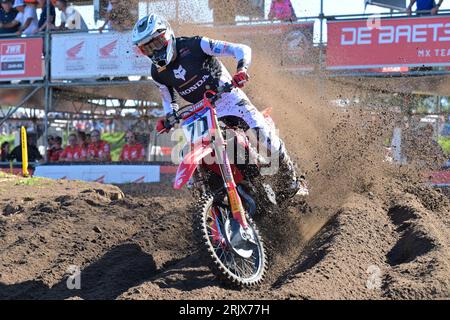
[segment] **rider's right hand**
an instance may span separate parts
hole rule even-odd
[[[168,133],[172,127],[171,122],[164,118],[159,120],[158,121],[156,127],[157,132],[160,134],[164,133]]]

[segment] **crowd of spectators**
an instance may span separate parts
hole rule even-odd
[[[1,5],[0,12],[0,34],[32,35],[44,31],[48,28],[51,30],[76,30],[87,31],[88,27],[80,12],[68,0],[50,0],[50,14],[47,20],[47,0],[0,0]],[[117,0],[110,0],[106,9],[105,19],[104,23],[100,26],[99,31],[102,32],[106,29],[113,30],[121,32],[132,28],[138,17],[137,5],[135,6],[130,5],[129,1]],[[56,8],[60,13],[60,24],[56,26]],[[40,13],[38,16],[38,9],[40,9]]]
[[[87,26],[83,18],[77,9],[65,0],[51,0],[50,11],[50,19],[47,18],[46,0],[0,0],[5,7],[0,11],[1,22],[0,27],[0,33],[13,33],[23,28],[24,23],[30,24],[29,29],[23,34],[31,34],[44,31],[48,25],[52,30],[87,30]],[[102,32],[106,29],[118,31],[123,31],[131,28],[138,17],[137,6],[129,3],[129,1],[117,0],[110,0],[107,7],[104,22],[100,27],[98,31]],[[214,23],[223,24],[235,24],[236,16],[241,15],[251,14],[251,12],[241,12],[245,6],[240,0],[208,0],[208,4],[213,13],[213,17]],[[296,16],[290,0],[272,0],[271,9],[269,15],[269,19],[276,20],[294,20]],[[55,26],[55,19],[56,15],[55,6],[61,12],[60,17],[61,22],[60,26]],[[27,10],[25,15],[16,18],[19,12]],[[37,16],[37,8],[41,8],[41,13],[39,19]],[[26,22],[29,17],[31,22]]]
[[[66,0],[51,0],[50,9],[50,16],[47,20],[47,10],[46,6],[47,0],[0,0],[1,5],[0,12],[0,34],[12,33],[29,35],[44,31],[47,27],[53,30],[88,30],[87,24],[78,10]],[[138,16],[137,7],[129,1],[117,0],[109,0],[103,23],[98,30],[102,32],[106,29],[120,31],[131,29]],[[261,6],[258,1],[254,1],[222,0],[208,0],[208,4],[213,13],[214,24],[235,24],[236,16],[249,14],[245,8],[245,3],[257,3],[256,7]],[[268,17],[271,20],[293,21],[297,18],[291,0],[272,0]],[[410,15],[415,4],[419,15],[437,14],[444,0],[411,0],[405,12]],[[60,11],[60,26],[55,26],[56,16],[56,8]],[[36,9],[41,9],[39,18]]]
[[[48,140],[47,161],[52,163],[59,162],[111,162],[111,147],[109,143],[101,139],[101,135],[100,131],[94,129],[90,134],[80,131],[69,135],[67,139],[67,145],[63,147],[63,139],[59,136],[49,136]],[[124,138],[126,142],[123,146],[118,160],[122,162],[140,162],[145,161],[146,155],[145,149],[141,143],[139,143],[134,132],[130,130],[125,133]],[[11,152],[11,146],[9,142],[3,142],[0,151],[0,162],[6,162],[11,161],[22,162],[22,149],[21,145],[16,146]],[[43,157],[36,146],[32,135],[28,135],[27,141],[28,149],[28,162],[40,162],[44,161]]]
[[[49,147],[47,151],[48,162],[111,162],[111,147],[109,143],[101,139],[101,135],[99,130],[93,130],[89,135],[84,132],[73,133],[69,135],[67,145],[64,149],[62,146],[62,139],[59,137],[50,137],[48,143]],[[128,131],[125,136],[127,142],[122,148],[119,159],[121,161],[128,161],[133,162],[145,160],[145,149],[141,144],[137,142],[135,134],[131,131]]]
[[[13,4],[11,0],[1,0],[2,10],[0,11],[7,13],[7,15],[0,13],[2,17],[0,25],[0,33],[10,33],[4,30],[12,31],[19,35],[23,34],[26,35],[31,35],[37,32],[39,28],[38,26],[39,20],[37,16],[37,0],[15,0]],[[3,17],[7,17],[4,21]],[[15,17],[12,19],[13,15]]]
[[[49,9],[50,15],[47,19],[47,0],[0,0],[1,5],[0,12],[0,34],[32,35],[44,31],[48,28],[51,30],[78,30],[87,31],[88,27],[84,19],[78,10],[67,0],[51,0]],[[56,7],[60,13],[60,24],[56,26]],[[109,5],[112,12],[112,4],[120,1],[116,0],[112,0]],[[40,9],[40,13],[38,17],[38,9]]]

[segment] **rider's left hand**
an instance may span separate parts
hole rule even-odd
[[[249,76],[246,69],[244,68],[240,68],[234,76],[232,82],[234,86],[240,88],[244,87],[245,83],[249,80]]]
[[[172,127],[167,119],[161,119],[157,121],[156,130],[159,134],[168,133]]]

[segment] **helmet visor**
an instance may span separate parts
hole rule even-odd
[[[166,40],[165,33],[162,33],[148,42],[144,44],[138,45],[138,47],[143,54],[149,56],[153,56],[155,52],[165,48],[168,44],[168,41]]]

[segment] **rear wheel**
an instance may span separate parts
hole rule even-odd
[[[208,262],[211,270],[221,281],[227,284],[238,287],[249,287],[258,286],[263,280],[267,268],[267,264],[264,244],[252,219],[248,218],[249,229],[244,233],[250,236],[249,241],[235,242],[236,228],[236,223],[231,214],[227,204],[216,203],[212,195],[206,194],[199,200],[194,217],[194,226],[195,234],[201,248],[201,253]]]

